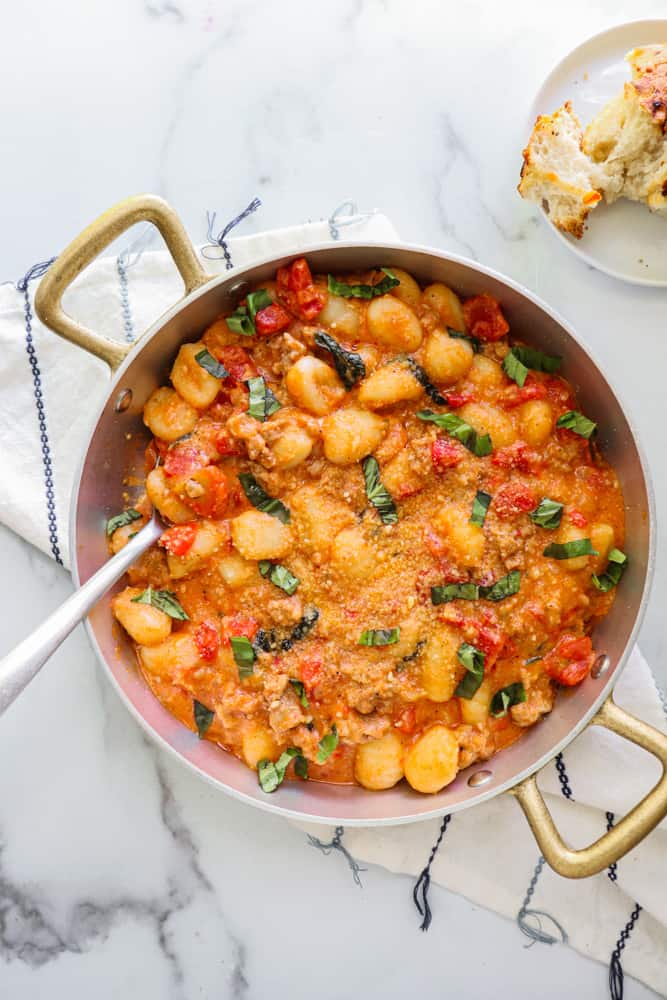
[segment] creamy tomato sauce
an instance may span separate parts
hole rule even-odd
[[[128,586],[113,601],[114,614],[135,642],[140,669],[155,696],[185,724],[257,769],[263,789],[271,792],[287,776],[389,788],[404,777],[418,792],[438,792],[459,770],[509,745],[552,708],[558,684],[575,685],[588,675],[595,656],[588,633],[609,609],[623,568],[624,504],[618,480],[595,446],[594,426],[580,411],[571,386],[558,375],[559,361],[515,343],[500,304],[485,294],[463,302],[441,283],[424,288],[399,269],[315,279],[301,258],[242,300],[233,315],[219,318],[195,343],[182,345],[171,372],[171,386],[158,389],[147,401],[143,417],[154,438],[147,451],[146,497],[109,523],[111,547],[116,552],[156,508],[172,526],[128,574]]]

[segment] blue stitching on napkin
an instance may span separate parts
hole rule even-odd
[[[347,861],[353,876],[354,882],[361,888],[363,887],[359,873],[367,870],[361,867],[342,842],[345,831],[343,826],[336,826],[334,836],[329,843],[323,843],[320,839],[309,834],[307,836],[307,842],[318,850],[327,857],[334,850],[339,852],[345,857]]]
[[[530,939],[530,943],[524,946],[528,948],[538,942],[548,944],[558,943],[559,939],[542,929],[541,917],[549,920],[559,931],[561,938],[560,943],[566,944],[568,940],[568,935],[560,923],[551,915],[545,911],[527,908],[534,893],[546,859],[540,854],[520,909],[515,920],[523,934]],[[527,921],[526,917],[533,917],[538,926],[534,927]]]
[[[263,203],[256,196],[241,213],[234,218],[215,236],[213,231],[215,226],[216,212],[207,211],[207,238],[209,242],[202,247],[201,254],[207,259],[220,259],[221,255],[225,259],[227,271],[232,268],[233,264],[226,240],[227,235],[238,225],[257,210]]]
[[[413,900],[420,915],[423,919],[419,928],[423,931],[428,931],[432,921],[432,913],[428,898],[431,880],[430,870],[442,842],[443,838],[451,819],[451,814],[447,814],[443,818],[438,836],[431,850],[427,864],[421,872],[413,888]]]

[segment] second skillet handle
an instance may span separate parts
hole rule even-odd
[[[112,242],[135,224],[144,221],[153,223],[162,235],[183,280],[187,295],[211,279],[200,263],[193,246],[176,213],[163,199],[155,195],[146,194],[131,197],[110,208],[78,235],[58,257],[39,284],[35,298],[35,309],[41,321],[58,334],[106,362],[113,371],[120,365],[132,346],[113,340],[85,327],[67,314],[62,307],[63,294],[76,277]]]

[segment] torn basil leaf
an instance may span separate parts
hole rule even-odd
[[[258,762],[258,781],[263,791],[267,793],[272,793],[283,783],[288,766],[292,759],[303,759],[300,748],[295,747],[288,747],[280,756],[276,762],[271,762],[267,757]]]
[[[289,509],[279,500],[270,496],[250,473],[239,473],[238,478],[249,502],[256,508],[277,518],[284,523],[289,523],[291,515]]]
[[[226,322],[228,327],[232,332],[246,336],[254,336],[256,331],[253,320],[248,314],[246,306],[239,306],[232,315],[226,318]]]
[[[620,550],[613,548],[609,552],[607,557],[608,561],[605,572],[601,575],[593,574],[591,578],[594,585],[601,592],[606,593],[618,584],[626,568],[627,562],[627,556]]]
[[[199,738],[203,739],[211,724],[215,716],[215,712],[208,708],[196,699],[193,699],[193,715]]]
[[[256,313],[272,305],[272,299],[266,289],[260,289],[246,295],[246,304],[247,312],[253,322],[253,333],[254,331],[254,321]]]
[[[297,679],[290,678],[288,683],[293,687],[297,697],[303,708],[309,708],[309,704],[305,689],[303,682]]]
[[[363,631],[359,639],[359,644],[365,646],[385,646],[398,643],[400,635],[400,627],[388,629],[372,629]]]
[[[316,757],[317,762],[321,764],[325,762],[331,755],[338,745],[339,739],[336,725],[334,723],[330,732],[321,738],[318,744],[319,748]]]
[[[471,699],[480,687],[484,677],[484,669],[485,655],[481,650],[464,641],[457,650],[457,658],[467,671],[454,692],[455,696],[467,699]]]
[[[416,415],[418,419],[435,423],[439,428],[444,430],[451,436],[462,443],[470,451],[478,457],[483,457],[490,454],[492,450],[492,442],[489,434],[479,435],[472,426],[453,413],[438,414],[428,410],[418,411]]]
[[[272,391],[266,384],[263,377],[255,377],[247,380],[246,384],[249,390],[249,404],[247,412],[252,417],[262,422],[274,413],[281,408],[281,404]]]
[[[443,406],[447,405],[447,398],[441,394],[434,384],[430,381],[426,372],[412,357],[406,355],[404,359],[414,376],[423,388],[425,392],[432,400],[435,404]]]
[[[383,523],[387,524],[396,523],[398,519],[395,502],[380,480],[379,466],[376,459],[372,456],[367,456],[362,462],[362,466],[367,497],[369,501],[377,510]]]
[[[294,766],[295,774],[303,780],[307,780],[308,776],[308,760],[302,755],[300,754],[295,757]]]
[[[484,599],[495,602],[502,600],[517,593],[520,588],[520,583],[521,573],[517,570],[513,570],[505,576],[496,581],[494,584],[487,586],[479,586],[479,596]]]
[[[229,377],[229,372],[207,349],[203,349],[195,355],[195,360],[199,365],[202,368],[217,379],[221,380]]]
[[[260,574],[291,597],[299,586],[300,580],[293,575],[287,568],[279,564],[272,563],[268,560],[260,560],[258,566]]]
[[[331,354],[337,372],[346,389],[350,390],[359,380],[364,378],[366,374],[365,365],[361,356],[354,352],[346,350],[332,337],[323,331],[318,330],[315,334],[314,339],[315,344]]]
[[[563,508],[563,504],[546,497],[541,499],[537,508],[529,514],[530,519],[538,526],[548,530],[555,530],[560,526]]]
[[[499,718],[505,716],[509,708],[526,701],[526,693],[522,682],[515,682],[497,691],[493,696],[490,707],[491,715],[495,718]]]
[[[477,338],[467,333],[455,330],[451,327],[447,327],[447,332],[450,337],[467,341],[471,346],[474,352],[477,353],[481,351],[481,341]]]
[[[585,555],[596,555],[600,554],[593,548],[590,538],[582,538],[562,543],[550,543],[543,551],[543,555],[558,560],[563,560]]]
[[[238,668],[239,678],[242,680],[246,679],[252,675],[254,671],[255,652],[249,639],[245,636],[233,636],[229,639],[233,655]]]
[[[484,525],[485,520],[492,498],[490,494],[482,491],[478,491],[473,502],[470,522],[481,527]]]
[[[562,363],[562,358],[558,356],[550,356],[530,347],[515,345],[510,350],[504,359],[502,367],[508,377],[516,382],[520,387],[524,385],[529,369],[549,373],[554,373],[558,371]]]
[[[140,594],[131,599],[133,603],[137,603],[151,605],[176,620],[189,620],[189,617],[181,606],[173,592],[168,590],[155,590],[150,586]]]
[[[119,528],[127,525],[143,517],[135,508],[130,508],[108,519],[106,523],[106,532],[107,536],[111,536]]]
[[[373,285],[367,284],[350,284],[339,281],[329,274],[328,279],[328,292],[346,298],[371,299],[385,294],[401,283],[388,268],[379,268],[385,276],[377,283]]]
[[[431,596],[432,604],[437,606],[457,599],[468,600],[476,600],[479,596],[479,587],[473,583],[452,583],[440,586],[435,586],[431,588]]]
[[[571,410],[560,416],[556,422],[556,427],[567,429],[580,436],[589,439],[596,429],[596,424],[579,412]]]

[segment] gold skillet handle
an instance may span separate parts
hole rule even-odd
[[[613,828],[588,847],[578,850],[569,848],[561,837],[537,785],[537,775],[530,776],[512,789],[525,814],[542,854],[550,866],[560,875],[571,878],[584,878],[598,873],[617,861],[644,839],[667,814],[667,736],[621,709],[613,702],[610,696],[596,715],[591,721],[591,725],[601,725],[636,744],[656,756],[663,765],[662,776],[653,789]]]
[[[212,278],[202,267],[186,232],[174,210],[161,197],[147,194],[131,197],[113,206],[79,234],[59,256],[41,281],[35,297],[35,309],[41,321],[59,335],[93,354],[108,364],[113,372],[120,364],[133,346],[107,338],[85,327],[65,313],[62,306],[62,297],[67,288],[92,260],[111,243],[134,224],[144,221],[153,223],[162,235],[183,280],[187,295]]]

